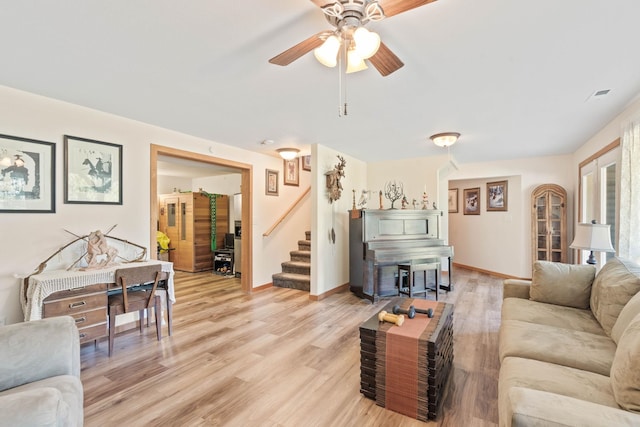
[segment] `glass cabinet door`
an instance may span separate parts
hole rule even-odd
[[[535,189],[532,195],[532,239],[533,247],[532,254],[533,260],[543,260],[557,262],[565,262],[566,258],[566,193],[562,187],[552,184],[546,184]]]

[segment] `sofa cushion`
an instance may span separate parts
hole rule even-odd
[[[499,396],[501,401],[510,387],[521,387],[550,392],[613,407],[618,407],[612,388],[610,379],[608,376],[569,367],[535,360],[515,357],[507,357],[502,361],[499,377]]]
[[[502,321],[509,320],[518,320],[537,324],[546,325],[578,331],[592,333],[598,335],[606,335],[604,331],[590,310],[581,309],[550,304],[517,298],[508,298],[503,301],[501,313]]]
[[[629,301],[640,289],[640,265],[628,260],[617,258],[613,258],[607,262],[596,276],[593,283],[590,301],[591,310],[607,334],[611,335],[612,329],[622,309]]]
[[[616,351],[616,346],[612,339],[606,336],[545,325],[541,325],[515,320],[502,321],[499,333],[499,355],[501,361],[508,357],[519,357],[547,362],[592,372],[608,376],[611,369],[611,364]]]
[[[623,333],[631,322],[640,312],[640,292],[631,298],[621,311],[612,329],[611,338],[617,343],[618,343]]]
[[[626,328],[621,337],[613,361],[610,374],[613,391],[618,404],[625,409],[635,411],[640,411],[640,315],[637,315]]]
[[[576,265],[545,261],[536,261],[533,266],[533,271],[532,282],[530,290],[530,299],[535,301],[585,309],[589,308],[592,284],[595,277],[595,267],[591,265]]]

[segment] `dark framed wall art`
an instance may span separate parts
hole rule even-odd
[[[448,212],[451,213],[458,213],[459,208],[458,207],[458,189],[456,188],[454,189],[449,189],[448,192]]]
[[[508,211],[508,181],[504,181],[492,182],[487,183],[487,211]]]
[[[478,187],[476,188],[464,189],[464,215],[480,215],[480,188]]]
[[[284,185],[299,186],[299,177],[300,159],[297,157],[291,160],[284,160]]]
[[[105,204],[122,205],[122,145],[65,135],[64,140],[65,157],[64,162],[64,202],[71,204]]]
[[[279,172],[275,170],[266,169],[265,178],[265,194],[268,195],[278,196],[279,192],[278,189],[278,178]]]
[[[0,134],[0,213],[55,213],[55,143],[46,142],[37,140]]]

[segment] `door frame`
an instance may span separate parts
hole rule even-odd
[[[157,166],[158,156],[165,156],[211,164],[217,166],[231,167],[238,169],[241,175],[241,189],[242,211],[241,216],[242,224],[241,247],[241,287],[244,293],[251,293],[252,289],[252,234],[253,213],[252,204],[252,183],[253,165],[211,156],[154,144],[150,144],[150,248],[155,248],[157,244],[156,239],[158,219],[158,201]],[[157,259],[156,251],[151,250],[152,259]]]

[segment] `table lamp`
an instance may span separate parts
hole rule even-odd
[[[594,252],[616,252],[612,245],[610,235],[610,225],[604,224],[597,224],[594,219],[591,223],[579,223],[577,226],[574,239],[569,248],[591,251],[587,263],[594,265],[596,264],[596,260],[594,256]]]

